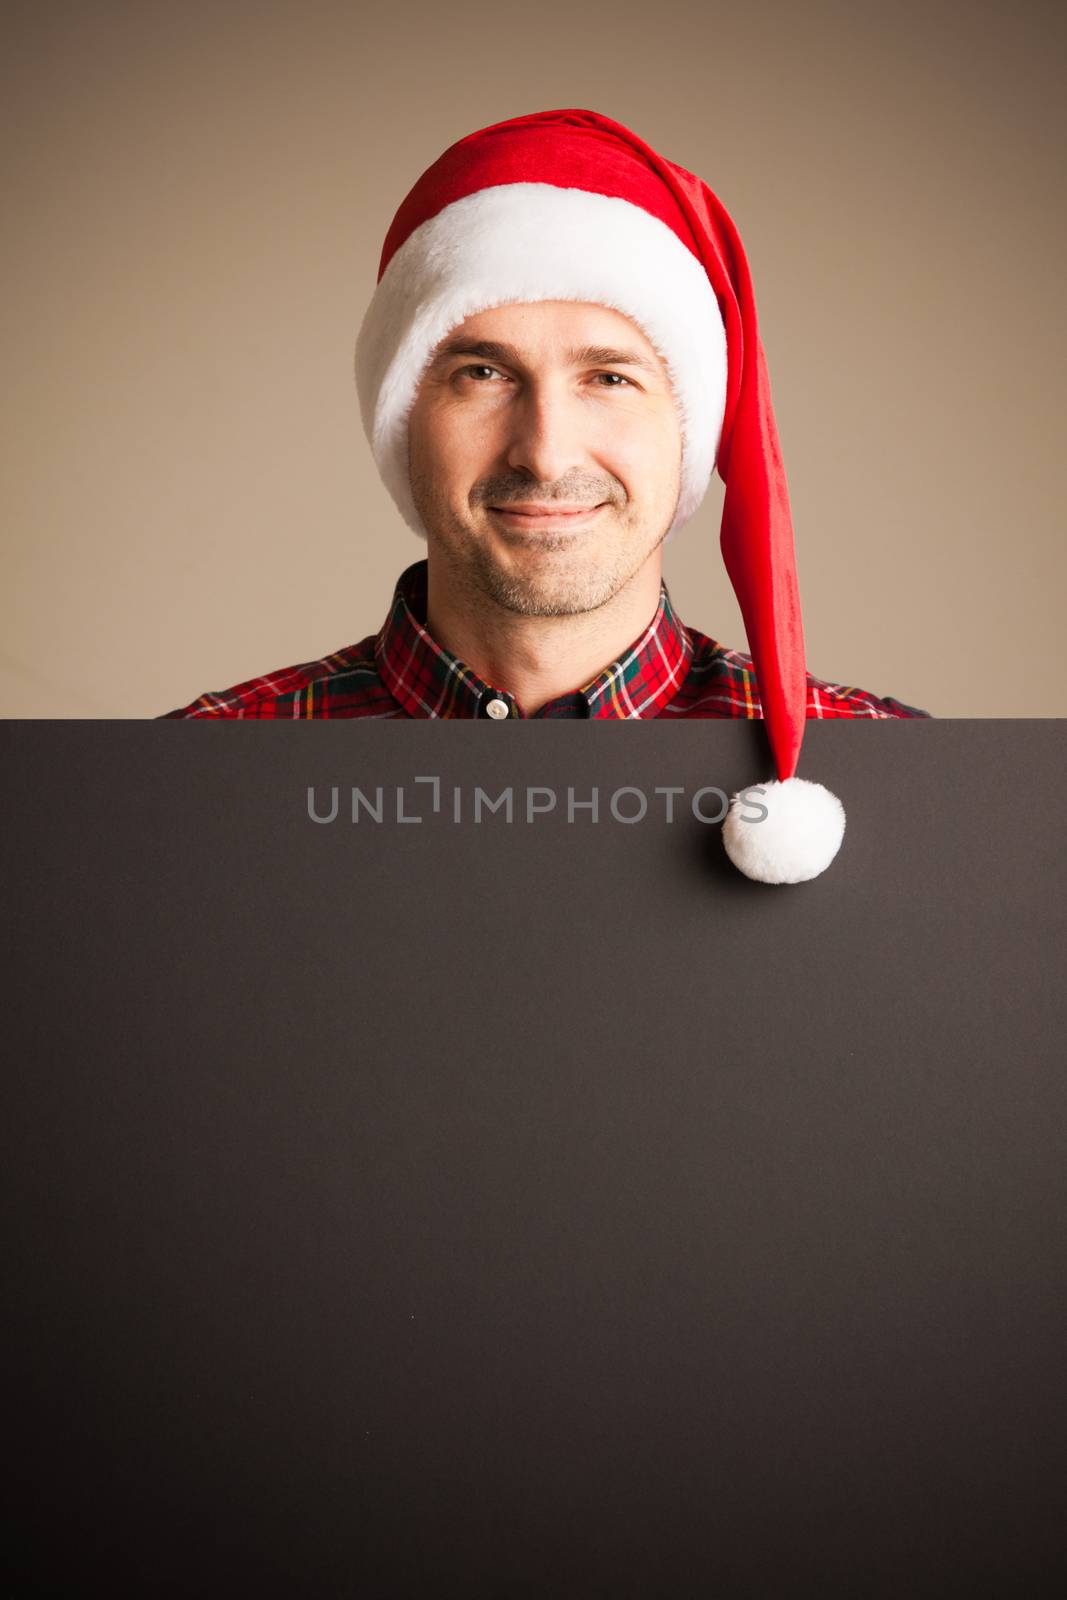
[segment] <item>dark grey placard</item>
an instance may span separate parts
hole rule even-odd
[[[495,1596],[1046,1595],[1067,1579],[1064,1503],[1065,1202],[1063,721],[809,723],[800,772],[833,788],[850,819],[840,857],[819,880],[787,888],[750,884],[723,857],[719,828],[693,817],[693,794],[768,776],[762,726],[748,723],[7,723],[2,725],[8,1067],[4,1109],[8,1283],[8,1595],[67,1593]],[[349,820],[351,786],[383,791],[383,821]],[[516,811],[470,818],[475,788],[496,797],[511,784]],[[626,788],[649,801],[641,822],[615,821],[609,798]],[[553,789],[557,809],[525,821],[526,787]],[[324,805],[341,788],[337,822],[308,819],[307,788]],[[567,785],[602,808],[566,819]],[[677,786],[674,823],[656,787]]]

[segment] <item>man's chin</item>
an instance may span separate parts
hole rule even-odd
[[[597,609],[612,599],[633,576],[652,549],[643,556],[634,553],[634,529],[620,526],[616,509],[608,506],[585,535],[511,534],[486,512],[469,525],[466,539],[445,541],[451,547],[448,563],[457,577],[465,570],[466,578],[491,602],[517,615],[540,616],[580,615]]]
[[[484,588],[499,605],[518,614],[547,616],[580,614],[597,608],[611,598],[619,586],[620,577],[611,564],[586,551],[579,560],[572,551],[562,548],[538,553],[532,561],[508,559],[501,561],[489,560],[482,568]]]

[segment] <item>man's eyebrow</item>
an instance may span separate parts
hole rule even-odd
[[[434,365],[451,357],[462,356],[474,357],[487,362],[500,362],[507,365],[522,365],[517,350],[506,344],[490,340],[472,341],[460,336],[444,343],[435,354]],[[575,366],[633,366],[656,374],[659,370],[651,360],[637,352],[609,346],[592,345],[567,352],[567,359]]]
[[[659,370],[653,361],[635,351],[613,347],[592,345],[569,353],[569,357],[573,364],[578,366],[629,365],[654,373]]]

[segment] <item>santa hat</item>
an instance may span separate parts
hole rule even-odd
[[[681,488],[668,538],[697,511],[716,467],[725,485],[720,548],[742,614],[777,777],[732,797],[722,833],[729,858],[748,876],[768,884],[805,881],[825,870],[838,851],[846,824],[842,804],[828,789],[795,776],[806,720],[806,667],[789,498],[748,266],[739,235],[722,204],[702,180],[658,154],[626,127],[591,110],[563,109],[522,116],[478,130],[454,144],[419,178],[400,206],[386,235],[375,289],[356,346],[356,379],[364,428],[383,480],[409,527],[427,537],[413,501],[408,466],[408,418],[423,371],[439,343],[468,317],[496,305],[561,299],[596,303],[618,310],[642,329],[667,366],[680,418],[682,437]]]

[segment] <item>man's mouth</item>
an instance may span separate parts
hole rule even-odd
[[[489,506],[489,510],[514,526],[549,531],[578,527],[592,520],[607,503],[588,504],[524,502],[499,506]]]

